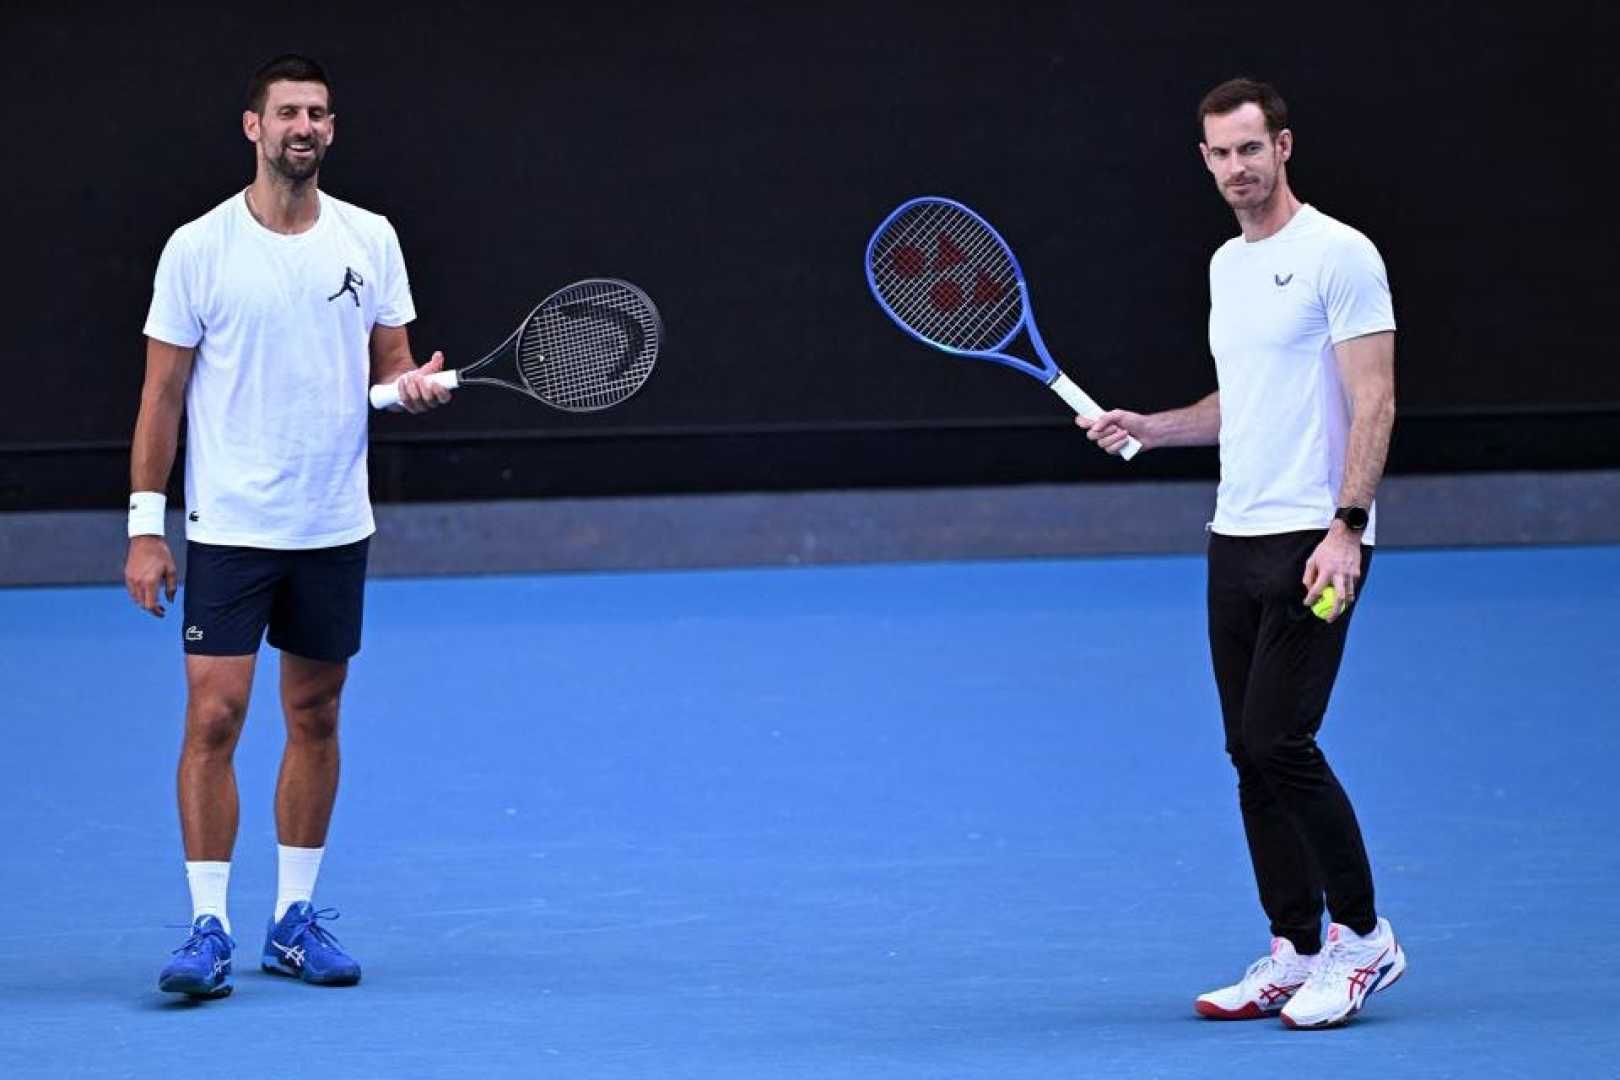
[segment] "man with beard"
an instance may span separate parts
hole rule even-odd
[[[1202,158],[1242,229],[1211,258],[1209,338],[1219,390],[1187,408],[1145,415],[1117,409],[1079,423],[1102,448],[1116,454],[1131,435],[1145,448],[1219,443],[1221,475],[1208,549],[1208,631],[1228,750],[1238,775],[1239,800],[1262,907],[1271,921],[1272,947],[1236,984],[1199,996],[1195,1011],[1208,1018],[1249,1019],[1279,1014],[1290,1028],[1317,1028],[1341,1025],[1403,973],[1407,962],[1387,920],[1376,915],[1371,869],[1352,805],[1316,742],[1344,648],[1353,603],[1370,565],[1375,529],[1374,491],[1382,475],[1394,416],[1394,318],[1385,269],[1376,248],[1363,234],[1295,198],[1286,173],[1294,144],[1282,98],[1267,84],[1238,78],[1211,90],[1199,106]],[[1335,594],[1321,619],[1311,610],[1330,585]],[[1331,919],[1325,946],[1320,933],[1324,905]]]
[[[339,704],[350,658],[358,651],[369,535],[374,531],[366,464],[369,385],[398,379],[403,408],[416,413],[449,401],[449,393],[421,376],[442,369],[443,355],[417,368],[405,328],[415,314],[399,242],[388,220],[318,191],[318,173],[335,131],[327,76],[313,60],[287,54],[269,61],[251,79],[242,131],[255,148],[256,174],[250,187],[174,232],[161,255],[147,322],[146,372],[134,438],[126,584],[135,604],[159,617],[176,592],[176,566],[164,537],[164,491],[173,464],[182,407],[187,417],[187,564],[182,632],[188,695],[178,778],[179,809],[193,913],[190,935],[160,973],[160,989],[200,998],[230,994],[233,941],[225,897],[239,813],[233,756],[244,719],[262,637],[281,652],[280,689],[287,734],[274,801],[279,846],[278,893],[261,959],[263,969],[323,985],[353,985],[361,968],[322,925],[311,901],[337,789]]]

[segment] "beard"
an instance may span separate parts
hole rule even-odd
[[[319,139],[312,139],[302,145],[308,146],[313,152],[306,158],[301,159],[292,157],[289,152],[291,141],[284,141],[278,153],[267,156],[267,162],[272,169],[283,178],[294,183],[308,182],[317,173],[324,158],[326,147]]]
[[[1239,188],[1234,188],[1227,185],[1222,185],[1222,195],[1233,209],[1251,209],[1262,206],[1271,198],[1276,186],[1276,178],[1272,177],[1253,177],[1250,182]]]

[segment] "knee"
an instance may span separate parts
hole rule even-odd
[[[1241,781],[1250,781],[1259,779],[1260,773],[1257,762],[1247,737],[1230,732],[1224,747]]]
[[[234,749],[244,721],[247,703],[245,699],[231,695],[211,694],[193,698],[189,705],[186,741],[188,752],[212,755],[229,755]]]
[[[286,704],[286,715],[289,739],[301,742],[327,742],[336,739],[339,719],[339,694],[334,691],[329,693],[315,693],[288,700]]]
[[[1246,736],[1244,742],[1245,751],[1254,769],[1262,775],[1273,778],[1285,778],[1314,770],[1322,758],[1313,737],[1308,734],[1270,734],[1261,736]]]
[[[1227,741],[1226,750],[1237,774],[1239,795],[1244,805],[1267,798],[1268,785],[1263,773],[1250,754],[1246,745],[1241,740],[1234,738]]]

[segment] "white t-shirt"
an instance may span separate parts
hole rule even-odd
[[[278,234],[257,223],[240,192],[206,214],[174,231],[161,256],[144,334],[172,345],[196,348],[187,394],[186,506],[188,539],[205,543],[278,549],[302,549],[343,545],[374,532],[367,477],[369,342],[373,325],[401,326],[416,318],[398,238],[386,219],[321,192],[316,225],[297,235]]]
[[[1396,329],[1385,267],[1374,245],[1360,232],[1304,204],[1278,233],[1250,244],[1240,234],[1220,247],[1211,259],[1209,336],[1220,392],[1220,479],[1213,530],[1223,535],[1252,536],[1327,528],[1332,522],[1344,475],[1350,413],[1332,346],[1362,335]],[[1376,506],[1361,539],[1370,545],[1375,541]]]

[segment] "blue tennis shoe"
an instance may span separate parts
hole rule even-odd
[[[319,920],[330,920],[339,917],[332,909],[315,910],[308,901],[298,901],[291,905],[281,919],[270,924],[261,960],[261,968],[267,972],[298,978],[307,983],[326,986],[349,986],[360,982],[361,970],[357,962],[344,951],[335,937],[319,924]]]
[[[231,974],[234,943],[218,918],[212,915],[204,915],[196,919],[191,928],[191,935],[174,953],[174,958],[161,971],[158,988],[163,992],[184,994],[195,998],[223,998],[233,991]]]

